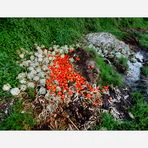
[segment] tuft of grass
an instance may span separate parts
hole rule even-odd
[[[122,56],[118,58],[117,59],[117,63],[116,63],[119,67],[120,70],[121,68],[123,72],[126,72],[128,69],[128,58],[127,58],[123,56]]]
[[[26,91],[28,95],[30,101],[33,101],[35,98],[35,89],[33,88],[28,88]]]
[[[144,76],[148,76],[148,66],[145,66],[141,68],[141,71]]]
[[[17,101],[13,107],[12,106],[12,111],[10,115],[2,122],[0,124],[0,130],[29,130],[34,126],[36,122],[33,118],[33,116],[31,111],[29,112],[27,112],[23,113],[22,111],[23,107],[22,105],[22,101]]]
[[[109,113],[103,112],[105,113],[102,113],[100,117],[101,121],[100,122],[94,129],[95,130],[100,130],[104,129],[109,130],[116,130],[118,126],[119,122],[118,124],[118,120],[117,122]]]
[[[98,54],[95,50],[91,48],[87,48],[86,51],[89,52],[93,59],[94,61],[95,59],[98,69],[99,67],[101,80],[99,83],[101,85],[109,85],[113,84],[115,86],[121,86],[123,83],[123,79],[121,75],[114,69],[115,68],[109,65],[110,64],[105,63],[104,59],[98,55]]]

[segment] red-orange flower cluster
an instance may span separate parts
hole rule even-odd
[[[67,93],[71,96],[75,93],[77,93],[84,96],[89,99],[92,97],[92,94],[86,93],[88,94],[83,94],[82,91],[85,88],[91,92],[98,90],[98,88],[95,88],[90,85],[82,75],[75,71],[75,70],[72,64],[71,64],[69,59],[70,57],[69,55],[61,56],[61,55],[57,53],[58,54],[54,56],[55,59],[53,61],[52,65],[51,65],[48,67],[50,71],[50,75],[48,79],[46,80],[46,84],[47,88],[50,92],[52,94],[60,96],[63,101],[65,97],[66,92]],[[79,61],[81,59],[78,57],[75,59]],[[54,55],[49,55],[49,57],[54,57],[52,56]],[[73,90],[72,88],[71,86],[73,86]],[[107,88],[106,86],[105,91]]]

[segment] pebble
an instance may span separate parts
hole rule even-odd
[[[14,96],[15,96],[19,95],[20,91],[19,88],[12,88],[10,91],[10,93]]]
[[[40,79],[40,85],[45,86],[46,82],[46,79]]]
[[[42,69],[44,71],[48,70],[48,68],[45,64],[44,66],[43,64]]]
[[[2,89],[4,90],[2,91],[9,91],[11,87],[11,85],[7,83],[8,84],[4,84]]]
[[[38,93],[40,94],[38,95],[42,95],[46,94],[46,89],[43,87],[40,88]]]
[[[32,55],[30,57],[31,62],[32,61],[33,61],[35,57]]]
[[[34,81],[38,81],[39,79],[38,75],[37,77],[36,75],[33,79]]]
[[[21,79],[26,77],[26,73],[19,73],[17,77],[17,79]]]
[[[32,82],[30,82],[26,85],[30,88],[34,88],[35,86],[36,85]]]
[[[24,58],[24,54],[20,54],[19,56],[22,60]]]
[[[23,79],[19,81],[21,84],[26,84],[28,82],[24,79]]]
[[[25,85],[20,85],[20,89],[21,91],[25,91],[27,88],[27,86]]]

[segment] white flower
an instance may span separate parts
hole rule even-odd
[[[19,88],[12,88],[10,91],[10,92],[13,96],[17,96],[20,92]]]
[[[25,85],[21,85],[20,88],[21,91],[25,91],[27,88],[27,86]]]
[[[11,87],[11,85],[7,83],[8,84],[4,84],[2,89],[5,91],[9,91]]]
[[[34,86],[36,85],[32,82],[29,82],[27,85],[27,87],[32,88],[36,87]]]

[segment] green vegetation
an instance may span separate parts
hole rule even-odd
[[[131,29],[132,28],[147,28],[148,24],[148,19],[144,18],[34,18],[0,18],[0,88],[2,88],[3,84],[8,83],[13,87],[17,86],[18,84],[16,77],[22,70],[16,62],[19,58],[15,51],[20,48],[24,48],[29,51],[33,50],[32,46],[36,43],[40,45],[44,45],[48,47],[53,44],[54,40],[57,44],[62,45],[69,44],[73,44],[80,40],[83,35],[90,32],[109,32],[115,35],[121,39],[127,35],[123,30],[125,28]],[[0,125],[0,129],[24,129],[26,125],[32,126],[31,123],[33,123],[31,117],[30,113],[29,115],[25,113],[23,114],[18,111],[14,110],[10,116]],[[122,82],[120,75],[111,67],[104,62],[102,58],[97,58],[96,61],[101,70],[102,83],[108,84],[120,85]],[[138,38],[140,39],[140,44],[148,48],[147,39],[147,33],[143,34],[145,35],[139,34]],[[9,98],[10,94],[5,92],[0,89],[0,97],[5,96]],[[31,97],[33,100],[33,96],[31,93]]]
[[[99,81],[99,84],[104,85],[109,85],[113,84],[115,86],[121,86],[123,84],[123,80],[121,75],[110,65],[106,63],[105,62],[103,58],[99,56],[97,52],[94,49],[88,48],[85,50],[90,53],[92,55],[93,59],[94,61],[95,59],[98,69],[99,67],[100,73],[101,81]]]
[[[133,97],[134,104],[129,110],[133,115],[134,117],[135,118],[127,121],[122,121],[116,120],[108,113],[102,113],[101,117],[101,121],[95,128],[95,130],[102,130],[100,129],[104,128],[108,130],[148,130],[148,105],[146,101],[144,101],[144,99],[142,95],[138,92],[136,92],[132,94],[132,99]]]
[[[148,66],[143,66],[141,69],[142,74],[146,76],[148,76]]]
[[[121,67],[119,68],[123,68],[122,69],[125,73],[128,69],[128,58],[127,58],[123,56],[121,56],[121,57],[117,59],[117,65]]]
[[[110,66],[110,65],[105,63],[103,58],[99,57],[96,57],[95,62],[96,60],[97,65],[99,68],[101,73],[100,74],[101,79],[100,83],[103,85],[109,85],[113,84],[115,86],[120,86],[124,83],[123,82],[122,76],[118,73],[116,71],[114,68],[115,67]]]
[[[30,130],[35,124],[35,119],[34,121],[32,113],[31,111],[25,112],[23,114],[22,110],[23,106],[22,105],[22,101],[17,101],[13,107],[12,106],[12,111],[8,118],[7,118],[1,123],[0,124],[0,130]]]
[[[55,40],[57,44],[63,45],[66,44],[71,44],[75,43],[80,40],[83,35],[90,32],[95,32],[100,31],[109,32],[115,35],[120,38],[124,37],[127,34],[122,31],[122,28],[147,28],[148,24],[147,19],[139,18],[34,18],[1,18],[0,21],[0,79],[0,88],[2,88],[3,84],[7,82],[13,86],[11,87],[17,86],[17,82],[15,79],[17,75],[21,70],[20,66],[14,61],[18,60],[18,56],[16,54],[16,50],[22,47],[28,50],[32,50],[33,44],[37,43],[40,45],[44,44],[48,48]],[[9,94],[5,93],[0,89],[0,96],[7,95]],[[144,37],[143,42],[147,41]]]
[[[35,89],[33,88],[28,88],[27,90],[28,98],[31,100],[29,101],[33,101],[35,98]]]
[[[110,114],[105,112],[106,113],[102,113],[100,117],[101,118],[101,122],[96,126],[94,130],[115,130],[118,126],[118,121],[115,120]]]

